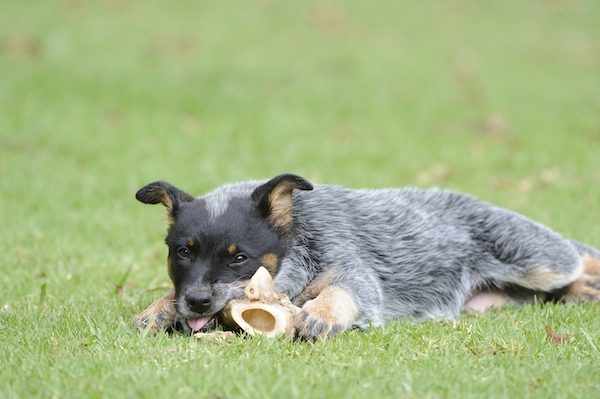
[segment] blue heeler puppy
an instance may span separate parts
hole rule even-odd
[[[160,329],[181,329],[192,332],[213,328],[216,317],[229,301],[243,296],[245,284],[261,265],[266,267],[273,277],[276,289],[287,294],[294,304],[303,308],[294,320],[297,336],[310,339],[336,334],[353,327],[364,328],[403,318],[418,320],[456,317],[465,309],[483,309],[507,302],[518,303],[556,299],[569,301],[600,300],[600,252],[581,243],[565,239],[548,228],[515,213],[461,194],[446,191],[410,189],[354,190],[325,185],[313,185],[299,176],[286,174],[261,182],[253,181],[227,185],[197,199],[165,182],[151,183],[139,190],[135,198],[144,203],[166,205],[169,223],[166,241],[169,249],[167,269],[175,287],[136,318],[136,324],[154,332]]]

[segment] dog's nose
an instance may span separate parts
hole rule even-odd
[[[207,311],[211,304],[211,293],[206,291],[198,291],[186,295],[186,299],[189,307],[191,311],[202,314]]]

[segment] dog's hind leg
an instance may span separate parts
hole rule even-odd
[[[570,246],[557,243],[555,247],[547,249],[547,253],[538,252],[512,259],[503,259],[503,267],[499,270],[500,274],[495,279],[500,287],[505,283],[512,287],[513,294],[518,294],[519,290],[515,287],[522,287],[530,292],[551,293],[568,286],[579,279],[584,274],[584,265],[583,258],[570,254]],[[557,255],[553,260],[553,252]],[[509,296],[511,290],[507,290]]]
[[[490,257],[487,263],[478,269],[478,274],[492,287],[496,287],[518,302],[525,301],[527,296],[538,296],[543,301],[547,294],[551,294],[570,285],[580,278],[584,272],[584,262],[578,248],[570,242],[548,228],[513,212],[497,208],[494,208],[478,215],[477,224],[473,226],[474,234],[480,245]]]

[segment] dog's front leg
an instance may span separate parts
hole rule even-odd
[[[167,331],[175,329],[179,318],[178,314],[175,308],[175,290],[171,289],[162,297],[153,303],[141,313],[136,316],[133,321],[134,325],[143,330],[148,329],[149,333],[153,335],[157,334],[161,330],[165,330]]]
[[[323,289],[317,297],[305,303],[301,310],[297,315],[295,319],[295,323],[296,335],[301,338],[308,339],[322,338],[343,332],[352,326],[356,320],[359,314],[359,308],[357,303],[353,296],[345,289],[339,286],[331,285]]]

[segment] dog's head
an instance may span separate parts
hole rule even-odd
[[[229,301],[243,296],[245,286],[260,266],[264,266],[274,277],[277,273],[286,250],[286,238],[292,226],[292,193],[294,189],[311,190],[313,185],[301,177],[287,174],[278,176],[265,183],[250,182],[225,186],[203,197],[197,199],[166,182],[157,182],[146,185],[137,192],[136,199],[147,204],[163,204],[167,210],[169,225],[166,243],[169,249],[168,260],[168,270],[176,292],[176,308],[184,322],[184,328],[195,331],[205,328],[215,314],[222,310]]]

